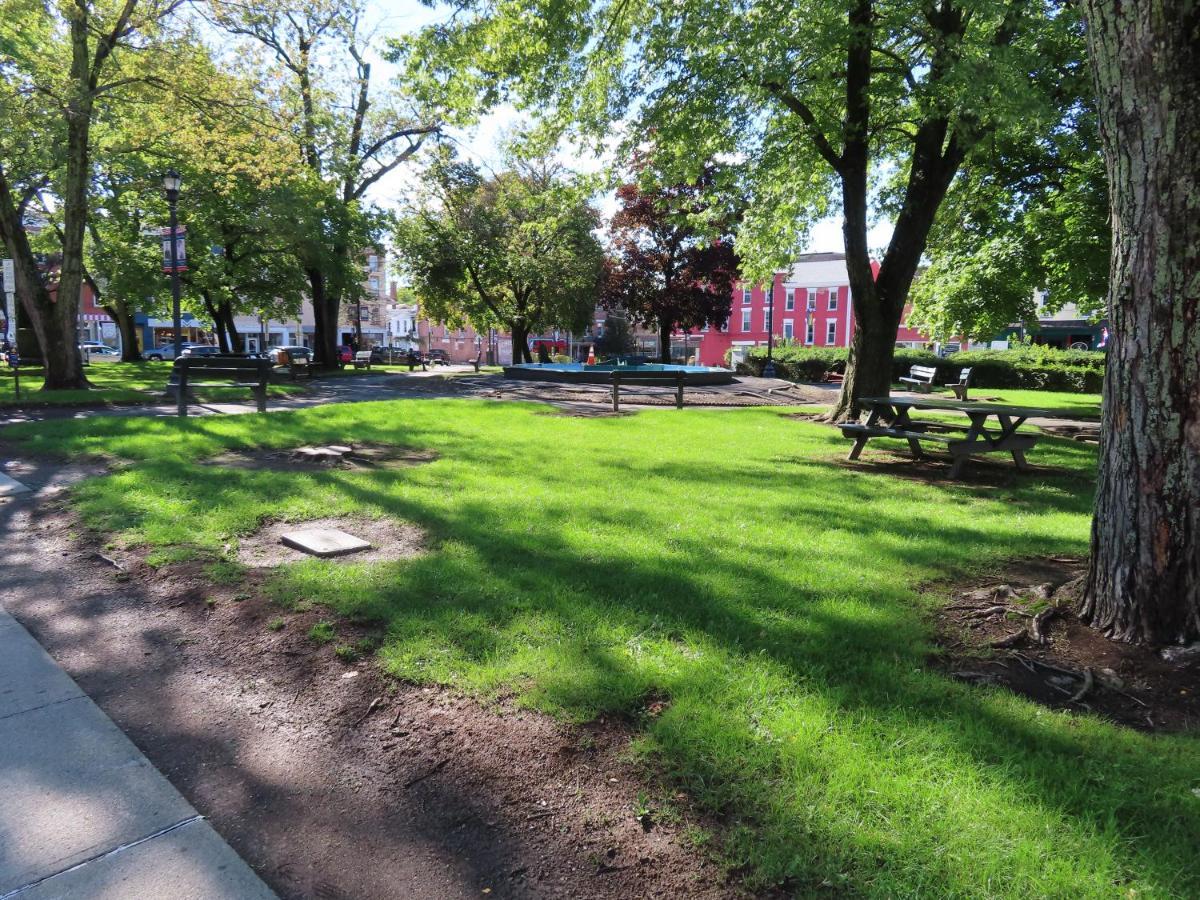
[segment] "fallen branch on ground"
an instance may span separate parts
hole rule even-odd
[[[99,551],[93,551],[93,556],[107,563],[118,571],[125,571],[124,567],[121,563]]]
[[[360,724],[376,710],[382,701],[384,699],[380,696],[373,699],[368,706],[366,710],[353,724],[355,728]]]

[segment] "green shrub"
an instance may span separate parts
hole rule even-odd
[[[960,370],[968,366],[972,368],[972,386],[984,388],[1014,388],[1097,393],[1101,391],[1106,357],[1103,352],[1061,350],[1047,346],[1026,345],[1007,350],[969,350],[943,358],[925,351],[897,349],[893,361],[892,380],[896,381],[916,364],[937,368],[936,382],[943,383],[957,380]],[[848,352],[847,348],[783,346],[773,352],[777,376],[799,382],[818,382],[829,372],[844,373]],[[738,367],[738,373],[760,375],[766,359],[766,348],[760,347],[749,351],[746,362]]]

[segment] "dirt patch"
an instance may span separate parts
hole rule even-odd
[[[486,705],[443,688],[407,684],[382,674],[368,652],[381,636],[370,626],[337,622],[325,610],[287,611],[266,601],[260,586],[269,573],[256,569],[240,584],[212,585],[199,562],[153,570],[132,553],[106,550],[117,566],[94,555],[96,547],[69,538],[76,522],[66,510],[28,503],[0,539],[0,599],[283,899],[305,898],[650,897],[725,898],[746,893],[688,839],[692,827],[717,828],[693,813],[685,795],[672,793],[629,757],[637,725],[611,718],[575,727],[523,709],[504,697]],[[334,639],[321,644],[308,634],[322,620],[333,624]],[[651,698],[645,715],[654,716],[666,699]]]
[[[420,554],[426,546],[424,531],[413,524],[389,519],[370,519],[344,516],[340,517],[329,517],[301,522],[269,521],[253,534],[239,539],[237,558],[241,564],[254,569],[272,568],[280,565],[316,558],[308,554],[284,545],[279,541],[283,533],[304,528],[330,528],[339,529],[369,542],[371,548],[341,556],[329,557],[328,561],[343,563],[379,562],[407,558]]]
[[[997,577],[952,586],[948,592],[953,599],[937,613],[937,638],[943,652],[934,662],[957,678],[974,683],[1001,685],[1052,708],[1092,712],[1110,720],[1143,730],[1188,731],[1200,729],[1200,653],[1184,659],[1167,660],[1161,650],[1111,641],[1079,620],[1074,611],[1085,563],[1077,559],[1053,558],[1021,561]]]
[[[205,460],[203,464],[239,469],[284,471],[318,471],[330,469],[359,469],[400,468],[432,462],[437,456],[436,452],[377,445],[345,444],[346,452],[331,454],[308,454],[302,451],[315,448],[293,448],[281,450],[260,450],[230,451]]]

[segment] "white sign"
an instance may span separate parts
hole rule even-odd
[[[14,273],[13,260],[8,258],[1,260],[4,286],[5,291],[10,294],[15,292],[15,277]]]

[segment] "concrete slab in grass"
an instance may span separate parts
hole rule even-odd
[[[40,707],[83,696],[82,692],[35,640],[6,613],[0,610],[0,719]]]
[[[0,809],[0,896],[196,816],[194,810],[123,734],[87,697],[80,697],[0,719],[0,772],[4,773]]]
[[[26,485],[14,479],[7,475],[0,473],[0,497],[11,496],[30,492],[31,489]]]
[[[195,819],[149,839],[109,854],[41,882],[22,892],[14,900],[117,900],[273,900],[276,896],[226,844],[206,821]]]
[[[280,543],[309,554],[324,558],[344,555],[365,550],[371,547],[370,543],[341,530],[332,528],[310,528],[285,533],[280,536]]]

